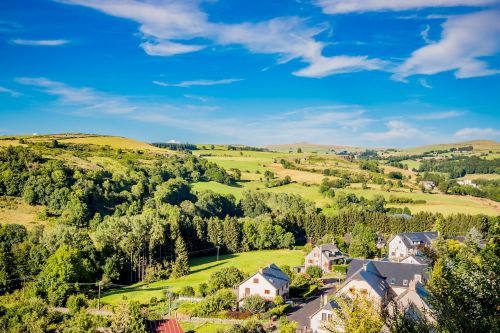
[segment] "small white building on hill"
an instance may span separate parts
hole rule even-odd
[[[289,291],[290,278],[273,263],[261,269],[244,281],[238,286],[238,301],[241,302],[248,296],[253,295],[258,295],[272,302],[275,296],[281,296],[284,298],[288,297]]]

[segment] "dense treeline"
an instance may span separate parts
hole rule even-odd
[[[186,143],[167,142],[163,143],[152,143],[150,144],[156,147],[179,151],[192,150],[196,150],[198,149],[196,145],[187,143]]]
[[[447,160],[435,160],[437,159],[423,160],[420,165],[419,170],[422,172],[427,171],[448,173],[451,178],[457,178],[465,176],[467,174],[473,174],[477,173],[486,174],[500,174],[500,158],[489,160],[475,156],[473,157],[458,157]]]

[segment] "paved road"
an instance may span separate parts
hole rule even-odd
[[[296,321],[299,325],[299,327],[309,327],[310,322],[309,321],[309,317],[313,314],[320,309],[320,305],[321,299],[320,295],[330,294],[334,290],[333,287],[326,287],[321,290],[319,295],[311,299],[304,303],[300,304],[293,309],[288,315],[288,319],[292,321]]]

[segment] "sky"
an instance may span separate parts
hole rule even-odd
[[[306,142],[372,147],[403,147],[481,139],[500,140],[500,0],[153,0],[1,0],[0,5],[0,135],[43,133],[91,133],[123,136],[149,142],[177,141],[195,143],[223,143],[257,145]]]

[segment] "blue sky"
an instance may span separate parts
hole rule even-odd
[[[150,142],[173,140],[189,142],[238,143],[257,145],[306,141],[310,142],[374,147],[387,146],[405,147],[431,143],[500,138],[500,5],[498,0],[269,0],[256,1],[236,0],[66,0],[54,1],[32,0],[5,0],[0,3],[0,134],[81,132],[120,135]]]

